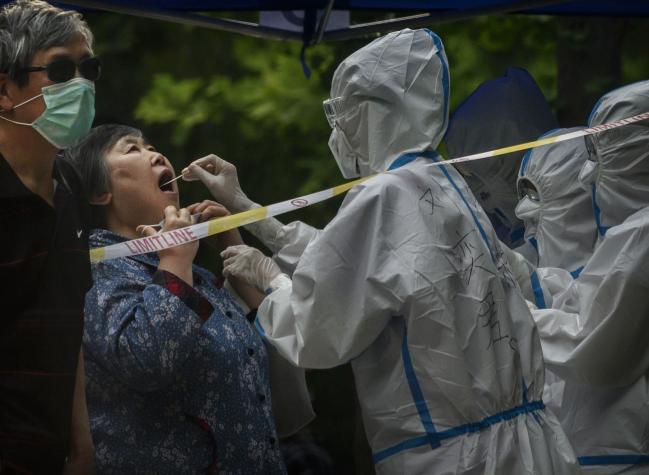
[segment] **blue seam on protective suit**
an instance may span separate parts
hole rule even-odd
[[[584,268],[584,266],[582,266],[570,272],[570,273],[573,278],[573,279],[577,279],[580,275]]]
[[[531,237],[529,240],[530,243],[534,248],[537,252],[538,254],[538,243],[536,239],[537,238]]]
[[[457,185],[450,175],[445,165],[439,167],[449,181],[460,197],[469,211],[479,231],[481,236],[486,244],[491,256],[493,262],[496,264],[496,255],[493,251],[485,231],[473,210]],[[430,157],[436,162],[439,161],[435,158]]]
[[[640,454],[636,455],[614,455],[592,456],[586,456],[578,457],[579,464],[583,466],[606,465],[630,465],[649,464],[649,455],[643,455]]]
[[[393,170],[401,167],[411,162],[420,157],[423,157],[431,159],[440,157],[436,151],[432,150],[428,150],[421,152],[413,152],[404,154],[400,156],[395,160],[392,163],[387,170]]]
[[[545,302],[543,293],[537,273],[535,271],[531,273],[530,278],[533,292],[534,292],[536,306],[541,309],[547,308]]]
[[[407,328],[404,324],[404,337],[402,345],[402,356],[404,364],[404,369],[414,401],[417,407],[422,422],[427,432],[426,436],[410,439],[373,455],[373,460],[375,464],[401,451],[416,447],[430,444],[431,448],[439,447],[440,440],[482,430],[496,423],[513,418],[521,414],[533,412],[545,408],[542,400],[530,403],[488,417],[477,423],[470,423],[440,432],[436,432],[422,392],[414,370],[407,345]],[[446,169],[442,166],[442,171],[461,198],[470,212],[479,231],[488,248],[494,264],[496,260],[485,232],[472,209]],[[390,170],[397,168],[406,164],[420,156],[425,156],[438,163],[438,154],[432,150],[419,154],[407,154],[399,158],[390,166]],[[445,117],[444,128],[448,119],[448,98],[449,84],[448,65],[440,58],[443,68],[443,77]],[[439,52],[443,51],[441,40],[431,30],[427,30]]]
[[[597,228],[600,236],[604,236],[609,228],[602,225],[601,222],[601,211],[597,203],[596,198],[596,187],[595,183],[592,183],[592,187],[591,189],[592,193],[591,197],[592,199],[593,211],[596,222]]]
[[[604,98],[604,96],[602,96],[597,102],[591,111],[589,115],[587,123],[590,128],[591,126],[592,119],[597,109],[598,109]],[[608,95],[615,91],[610,91],[610,92],[605,95]]]
[[[486,429],[495,424],[509,420],[524,414],[535,414],[536,412],[545,408],[544,402],[540,400],[526,403],[520,406],[515,407],[487,417],[478,422],[465,424],[446,430],[435,433],[439,440],[443,440],[481,431]],[[373,462],[376,464],[389,457],[399,452],[427,444],[427,440],[424,436],[407,440],[401,443],[373,454]]]
[[[533,149],[530,149],[524,154],[519,171],[519,176],[524,176],[526,170],[530,159],[531,155]]]
[[[441,129],[444,131],[448,125],[449,113],[449,74],[448,65],[446,61],[444,61],[442,55],[440,54],[439,58],[442,65],[442,83],[444,91],[444,122]],[[424,29],[431,37],[438,51],[438,53],[441,53],[445,51],[441,40],[435,33],[428,29]]]
[[[259,333],[262,337],[262,338],[266,338],[266,335],[264,330],[262,326],[259,321],[259,319],[255,319],[255,327]]]
[[[412,397],[415,404],[422,424],[426,432],[426,438],[432,449],[439,447],[440,443],[437,437],[435,428],[422,391],[413,367],[407,343],[407,326],[404,320],[402,346],[401,351],[405,374],[407,379]]]

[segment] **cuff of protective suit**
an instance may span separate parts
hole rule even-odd
[[[259,221],[245,225],[244,227],[265,245],[271,252],[275,253],[279,251],[283,246],[279,239],[279,234],[282,228],[282,223],[273,217],[269,217]],[[257,203],[252,208],[261,207]]]
[[[292,280],[285,274],[281,273],[274,277],[271,281],[265,291],[266,294],[268,295],[277,290],[284,288],[290,288],[292,285]]]
[[[528,299],[532,298],[530,283],[530,275],[534,272],[534,267],[525,257],[501,243],[501,248],[515,279],[522,291],[524,296]]]
[[[238,213],[247,211],[253,208],[261,207],[261,205],[252,201],[245,195],[239,195],[232,200],[231,205],[232,209],[229,211]]]
[[[164,270],[157,270],[153,277],[153,283],[161,286],[177,297],[188,307],[192,310],[204,321],[209,319],[213,311],[213,307],[207,299],[206,299],[192,287],[183,280],[174,274]]]

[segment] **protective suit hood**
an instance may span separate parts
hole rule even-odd
[[[592,173],[582,173],[582,184],[592,192],[593,202],[593,211],[598,224],[600,235],[604,235],[609,228],[620,224],[631,215],[640,209],[649,205],[649,121],[643,121],[585,137],[591,158],[596,164],[595,168],[591,163]],[[609,92],[598,101],[589,118],[590,127],[625,118],[649,111],[649,80],[635,83]]]
[[[486,81],[458,106],[451,118],[445,138],[446,147],[451,158],[477,153],[533,140],[549,130],[557,128],[558,124],[539,87],[525,69],[509,67],[503,76]],[[509,154],[501,158],[492,158],[462,164],[461,169],[470,188],[488,215],[502,242],[514,247],[522,242],[522,222],[515,216],[514,209],[518,201],[516,181],[523,152]]]
[[[407,153],[416,153],[437,148],[447,126],[450,81],[447,61],[442,42],[438,36],[429,30],[415,30],[405,29],[377,39],[346,58],[337,68],[332,79],[331,98],[337,101],[338,112],[329,142],[330,148],[345,178],[369,175],[387,170],[396,159]]]
[[[596,224],[591,211],[591,194],[581,187],[578,178],[582,166],[588,158],[588,153],[583,137],[532,149],[525,154],[522,161],[518,180],[519,190],[526,179],[533,184],[538,192],[538,213],[534,223],[523,218],[526,230],[526,240],[531,241],[538,251],[538,267],[556,267],[573,272],[584,266],[592,254],[597,235]],[[581,129],[573,129],[559,129],[544,135],[543,137],[555,136]],[[528,236],[528,230],[536,228],[535,232]]]

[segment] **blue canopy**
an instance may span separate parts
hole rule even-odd
[[[511,6],[518,12],[527,13],[586,15],[649,15],[649,2],[641,0],[589,0],[544,2],[500,0],[334,0],[333,9],[353,10],[405,11],[434,12],[470,12],[490,7],[500,6],[504,8]],[[109,0],[98,2],[85,2],[81,0],[74,4],[101,3],[107,6],[128,6],[154,10],[191,12],[208,11],[248,11],[326,9],[331,2],[327,0]]]
[[[265,38],[302,41],[306,46],[323,41],[341,40],[400,29],[406,27],[417,28],[443,22],[470,18],[479,15],[498,13],[513,13],[567,15],[626,16],[649,16],[649,0],[443,0],[64,0],[55,2],[60,5],[74,8],[103,10],[223,30]],[[204,15],[199,12],[268,11],[304,10],[303,31],[288,31],[255,23]],[[336,30],[326,29],[332,10],[404,12],[404,17],[361,24],[355,24]],[[8,0],[0,0],[0,4],[8,3]]]

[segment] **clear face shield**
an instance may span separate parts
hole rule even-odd
[[[519,201],[526,197],[533,201],[538,202],[540,201],[539,193],[536,187],[529,179],[525,178],[520,178],[517,184]]]
[[[541,205],[540,194],[536,186],[528,179],[524,177],[519,179],[517,185],[519,202],[515,209],[516,216],[524,222],[525,228],[525,239],[528,240],[536,236],[540,219]]]
[[[336,119],[343,115],[343,105],[344,97],[337,97],[335,98],[331,98],[323,101],[323,106],[326,118],[329,124],[332,129],[334,128],[336,123]]]

